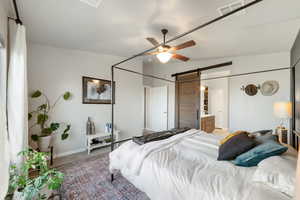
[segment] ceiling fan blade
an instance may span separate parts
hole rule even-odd
[[[149,37],[145,39],[148,40],[151,44],[155,46],[159,45],[158,41],[154,38]]]
[[[162,52],[156,51],[154,52],[148,52],[144,54],[147,55],[156,55]]]
[[[173,51],[182,49],[196,45],[196,42],[193,40],[186,42],[171,48],[170,50]]]
[[[179,54],[173,54],[172,58],[178,59],[185,62],[189,60],[190,58],[183,56]]]

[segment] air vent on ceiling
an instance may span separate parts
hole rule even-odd
[[[97,8],[98,8],[100,4],[102,1],[103,0],[79,0],[82,2],[87,4],[92,7]]]
[[[219,14],[222,16],[229,13],[230,12],[241,7],[245,5],[245,1],[243,0],[238,0],[240,1],[236,1],[229,4],[221,7],[219,8],[218,9]],[[246,10],[244,9],[242,10],[237,13],[238,15],[245,14],[246,12]]]

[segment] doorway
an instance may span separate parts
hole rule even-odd
[[[206,102],[204,102],[204,99],[201,99],[201,105],[206,103],[207,105],[206,111],[205,114],[203,109],[201,109],[201,118],[207,117],[209,116],[214,118],[214,125],[215,129],[220,130],[224,130],[224,131],[228,130],[229,126],[229,79],[225,77],[223,78],[209,80],[205,80],[201,82],[202,87],[207,89],[205,91],[201,89],[201,95],[202,97],[205,93],[207,96]],[[226,76],[230,74],[230,71],[222,71],[218,72],[214,72],[210,73],[202,74],[203,79],[207,78],[214,77]]]
[[[161,131],[168,130],[168,88],[167,86],[155,87],[149,87],[145,86],[144,89],[144,131],[145,133],[150,132],[156,132]]]

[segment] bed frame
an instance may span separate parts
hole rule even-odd
[[[118,66],[120,65],[145,54],[157,48],[164,44],[161,43],[149,49],[142,51],[142,52],[125,59],[111,66],[111,82],[114,82],[114,74],[115,70],[119,70],[124,71],[145,77],[153,78],[155,79],[173,83],[176,83],[177,81],[160,77],[131,70],[120,67]],[[166,44],[188,35],[196,31],[208,26],[236,13],[242,10],[253,6],[263,1],[264,0],[256,0],[249,3],[222,16],[216,18],[208,22],[198,26],[188,31],[170,39],[166,41],[165,45]],[[261,71],[257,71],[248,73],[236,74],[225,76],[215,77],[203,79],[199,80],[212,80],[216,79],[243,76],[253,74],[265,73],[275,71],[290,70],[291,86],[291,99],[294,106],[295,102],[295,65],[293,66],[285,67],[274,69]],[[294,116],[291,121],[292,127],[290,132],[292,133],[290,137],[290,141],[291,145],[296,149],[298,149],[298,133],[294,132],[295,122]],[[191,70],[194,72],[197,71],[201,71],[223,67],[230,65],[232,65],[232,61],[211,66],[199,68],[195,70]],[[112,142],[111,143],[111,151],[113,151],[115,144],[119,144],[132,139],[130,138],[118,141],[114,141],[114,130],[112,127],[112,132],[111,137]],[[114,128],[114,104],[111,104],[111,113],[112,111],[111,120],[112,126]],[[115,89],[116,88],[112,87],[111,93],[112,101],[115,102]],[[182,73],[173,74],[172,77],[184,74],[190,73],[192,71],[181,72]],[[114,179],[114,174],[111,174],[111,181],[115,180]]]

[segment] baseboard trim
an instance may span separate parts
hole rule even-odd
[[[83,152],[86,151],[86,148],[80,148],[82,149],[72,150],[74,151],[69,151],[57,154],[53,154],[55,155],[52,157],[57,158],[70,155],[77,153]]]
[[[149,128],[145,128],[143,129],[147,131],[151,131],[155,132],[155,131]]]

